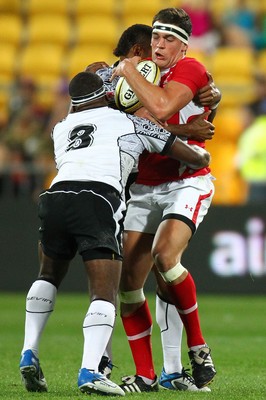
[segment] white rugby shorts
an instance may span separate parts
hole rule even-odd
[[[214,186],[213,182],[214,178],[209,174],[208,175],[188,178],[180,181],[164,183],[157,186],[150,186],[133,183],[130,188],[130,198],[127,204],[127,211],[124,223],[124,229],[134,231],[155,234],[159,225],[163,219],[180,219],[189,225],[193,233],[197,228],[207,213],[211,203],[214,193]]]

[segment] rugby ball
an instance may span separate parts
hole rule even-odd
[[[115,91],[115,102],[118,109],[125,112],[129,113],[133,113],[142,106],[136,95],[129,85],[124,77],[120,77],[117,83]],[[150,60],[144,60],[139,62],[136,68],[146,80],[154,84],[158,85],[160,81],[160,70],[158,66],[154,62]]]

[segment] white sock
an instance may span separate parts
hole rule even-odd
[[[113,304],[107,301],[99,300],[94,300],[91,304],[85,317],[83,325],[84,343],[83,355],[81,368],[85,368],[93,371],[98,372],[98,366],[102,356],[105,351],[113,330],[115,319],[115,308]]]
[[[40,280],[36,280],[32,285],[27,295],[26,302],[26,311],[25,328],[24,343],[22,353],[30,348],[38,358],[39,347],[41,335],[50,316],[54,308],[56,298],[57,290],[55,286],[50,283],[46,281]]]
[[[181,373],[182,369],[181,350],[183,324],[175,306],[164,301],[156,294],[156,321],[160,328],[161,334],[161,339],[163,354],[164,366],[165,372],[169,374],[176,372]]]
[[[112,337],[113,331],[112,333],[109,340],[103,355],[107,357],[112,361],[113,360],[112,351]]]
[[[112,345],[112,341],[113,331],[112,333],[109,340],[103,355],[107,357],[112,361],[113,361]],[[115,305],[115,306],[117,310],[117,305],[119,302],[119,297],[117,294],[117,301]]]

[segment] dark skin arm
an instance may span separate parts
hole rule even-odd
[[[215,131],[215,127],[212,123],[216,114],[217,108],[221,99],[221,93],[215,85],[211,74],[207,73],[209,79],[207,85],[201,88],[196,95],[193,100],[197,105],[201,106],[215,107],[214,109],[204,113],[194,118],[193,120],[186,124],[175,125],[169,124],[162,124],[164,128],[168,130],[173,134],[179,136],[185,136],[189,139],[200,141],[211,140],[213,137]],[[140,108],[135,114],[141,117],[150,119],[155,122],[155,119],[150,115],[146,109]]]
[[[209,72],[207,72],[208,78],[209,79],[207,85],[201,88],[196,95],[193,100],[194,101],[196,105],[202,106],[206,106],[210,107],[211,111],[211,113],[208,118],[208,120],[212,123],[216,114],[217,107],[219,104],[221,100],[221,93],[217,87],[215,85],[212,76]]]
[[[213,137],[215,131],[215,127],[212,123],[216,114],[217,107],[221,99],[221,93],[215,85],[211,74],[208,71],[207,74],[209,79],[207,85],[201,88],[196,95],[193,100],[197,105],[202,106],[215,107],[215,108],[196,117],[193,120],[186,124],[176,125],[169,125],[165,128],[175,135],[180,136],[185,136],[190,139],[193,139],[199,141],[211,140]]]
[[[209,115],[212,113],[210,110],[199,115],[192,120],[186,124],[179,124],[181,125],[173,124],[168,124],[165,128],[173,134],[177,136],[185,136],[189,139],[194,139],[200,141],[210,140],[213,138],[215,127],[208,119]]]
[[[212,111],[205,112],[199,115],[189,122],[185,124],[169,124],[165,123],[161,124],[160,121],[155,120],[146,109],[142,107],[134,113],[137,116],[148,119],[154,122],[163,126],[166,130],[170,131],[173,135],[178,136],[185,136],[190,139],[197,141],[201,141],[210,140],[213,138],[215,127],[212,123],[207,120]]]
[[[197,169],[207,167],[210,162],[210,153],[204,149],[196,145],[188,145],[184,142],[178,138],[176,139],[166,154],[168,156],[175,159],[183,162],[189,167],[193,169]]]

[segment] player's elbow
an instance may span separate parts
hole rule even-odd
[[[207,152],[203,155],[202,156],[201,161],[202,167],[205,167],[209,166],[209,165],[211,161],[211,157],[210,153],[209,153],[206,151]]]
[[[197,157],[197,159],[195,165],[198,165],[197,169],[198,168],[203,168],[208,167],[211,161],[211,157],[209,152],[205,151],[202,153],[198,152]]]
[[[190,146],[195,150],[196,150],[194,154],[194,159],[189,165],[191,168],[196,169],[208,167],[211,161],[211,156],[209,152],[204,149],[200,147],[195,145],[196,146]]]

